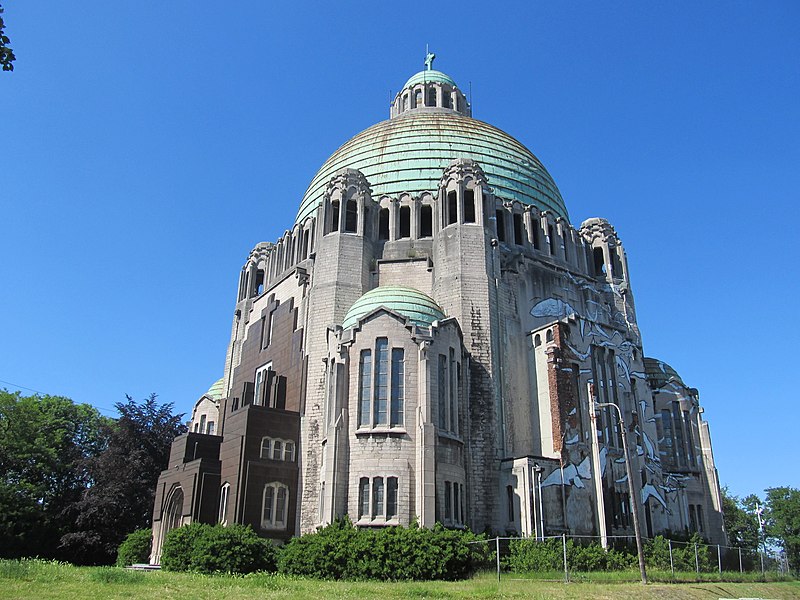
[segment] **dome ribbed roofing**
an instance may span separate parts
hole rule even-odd
[[[429,70],[423,70],[409,78],[402,89],[405,89],[413,86],[419,83],[430,82],[435,82],[448,84],[454,87],[457,87],[455,82],[451,77],[440,71],[431,69]]]
[[[652,358],[645,357],[643,361],[647,378],[653,386],[651,387],[659,388],[666,384],[670,379],[674,379],[681,384],[685,385],[677,371],[668,364],[660,360]]]
[[[412,323],[423,326],[429,326],[435,321],[445,318],[445,314],[435,301],[426,294],[416,289],[404,286],[388,285],[375,288],[362,295],[349,309],[342,324],[344,330],[356,324],[360,319],[378,308],[383,307],[400,314],[409,319]]]
[[[224,393],[224,378],[221,378],[213,384],[205,394],[215,400],[219,400],[223,397]]]
[[[333,153],[313,178],[302,200],[296,221],[300,222],[312,213],[322,200],[327,185],[335,174],[346,168],[359,169],[371,184],[375,200],[383,194],[394,196],[406,191],[416,195],[425,191],[436,192],[444,169],[458,158],[469,158],[479,163],[497,197],[534,205],[568,219],[566,207],[553,179],[539,160],[521,143],[498,128],[447,109],[424,109],[409,111],[392,119],[378,123],[355,136]]]

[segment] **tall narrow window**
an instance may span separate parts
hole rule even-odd
[[[423,106],[423,93],[421,89],[419,89],[415,91],[414,102],[414,108],[418,108]]]
[[[457,222],[457,195],[456,191],[449,191],[447,194],[447,206],[446,225],[453,224]]]
[[[451,486],[451,482],[445,480],[444,485],[444,497],[445,521],[452,521],[452,509]]]
[[[680,407],[677,402],[672,402],[673,415],[673,419],[675,438],[675,448],[679,465],[686,467],[686,461],[685,448]]]
[[[453,485],[453,496],[454,518],[455,523],[461,523],[460,506],[459,488],[458,483],[454,482]]]
[[[273,482],[265,485],[262,500],[262,513],[261,524],[262,528],[276,528],[285,529],[287,521],[288,506],[289,500],[289,492],[288,487],[283,483]]]
[[[695,509],[695,505],[689,504],[688,508],[689,516],[689,527],[690,531],[698,531]]]
[[[677,459],[674,436],[672,417],[671,412],[667,409],[661,409],[661,422],[664,434],[664,443],[667,455],[673,465],[677,465]]]
[[[450,93],[447,92],[443,90],[442,95],[442,106],[445,108],[451,108],[452,105]]]
[[[697,505],[696,510],[696,514],[698,531],[704,531],[704,525],[703,510],[702,505]]]
[[[277,488],[277,494],[275,514],[275,523],[276,527],[284,527],[285,525],[288,492],[287,487],[281,486]]]
[[[450,368],[449,397],[450,429],[455,433],[457,432],[458,428],[457,424],[458,420],[457,399],[456,378],[456,367],[454,350],[451,348],[449,352]]]
[[[392,355],[391,380],[391,426],[403,425],[404,407],[404,350],[401,348],[392,348]]]
[[[539,250],[541,249],[539,233],[539,227],[537,223],[532,219],[531,232],[533,241],[533,245],[535,249]]]
[[[431,205],[422,205],[420,211],[420,237],[431,237],[432,235],[433,210]]]
[[[367,349],[361,351],[359,381],[359,426],[369,426],[371,423],[370,417],[371,397],[372,357],[371,350]]]
[[[439,423],[440,429],[445,430],[449,429],[447,414],[447,356],[440,353],[438,363],[438,397]]]
[[[259,269],[256,274],[255,285],[256,287],[255,294],[258,295],[262,294],[264,290],[264,282],[265,274],[263,269]]]
[[[382,477],[377,477],[373,479],[372,517],[374,518],[384,515],[384,482]]]
[[[554,227],[552,225],[548,225],[549,250],[550,255],[554,256],[556,253],[556,243]]]
[[[330,231],[334,232],[338,231],[339,227],[339,213],[340,205],[338,200],[334,200],[331,204],[331,214]]]
[[[361,477],[359,481],[359,518],[368,518],[370,514],[369,508],[370,504],[370,482],[368,478]]]
[[[199,430],[200,433],[206,433],[205,429],[206,425],[207,415],[203,414],[201,416]]]
[[[594,272],[596,276],[606,275],[606,268],[604,256],[602,248],[595,247],[593,250]]]
[[[344,231],[354,233],[357,231],[357,204],[355,200],[352,199],[347,201],[346,206],[345,223],[345,227]]]
[[[227,524],[227,513],[229,498],[230,486],[227,482],[221,487],[220,496],[220,500],[218,518],[218,522],[224,525]]]
[[[522,214],[513,214],[514,236],[514,243],[517,245],[523,245],[524,241],[523,234],[524,231],[523,226]]]
[[[464,192],[464,223],[473,223],[476,221],[475,214],[475,195],[473,189],[466,189]]]
[[[505,242],[506,240],[504,211],[501,208],[496,211],[496,219],[497,237],[499,241]]]
[[[388,353],[388,338],[378,338],[376,342],[375,381],[374,387],[375,401],[375,409],[374,424],[379,425],[385,425],[388,423],[387,414],[389,374]]]
[[[514,493],[513,486],[509,485],[506,489],[507,497],[507,505],[508,521],[512,523],[515,519],[514,510]]]
[[[686,433],[686,440],[687,452],[689,467],[692,468],[696,467],[692,422],[688,411],[683,411],[683,417]]]
[[[379,211],[379,229],[378,236],[380,240],[388,240],[390,236],[389,233],[389,208],[381,208]]]
[[[283,444],[282,440],[274,440],[273,445],[273,451],[271,457],[274,460],[281,460],[283,455]]]
[[[387,480],[386,516],[387,520],[390,519],[396,518],[398,514],[398,477],[388,477]]]
[[[275,488],[269,484],[264,490],[262,521],[262,525],[270,525],[274,524],[274,504]]]
[[[411,235],[410,228],[411,230],[411,210],[409,206],[401,206],[399,212],[399,238],[409,238]]]
[[[431,87],[428,91],[428,100],[426,105],[432,107],[438,106],[437,105],[437,98],[436,89]]]

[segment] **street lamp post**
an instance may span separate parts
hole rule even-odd
[[[619,419],[619,425],[621,429],[623,445],[623,450],[625,461],[631,509],[639,564],[641,577],[643,585],[647,583],[647,579],[642,541],[641,537],[638,513],[638,504],[633,483],[627,441],[627,434],[624,421],[620,407],[614,403],[595,403],[595,408],[606,407],[613,407],[617,412]]]

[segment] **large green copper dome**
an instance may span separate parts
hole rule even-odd
[[[346,329],[356,324],[358,320],[380,307],[384,307],[402,315],[417,325],[428,326],[437,320],[446,318],[444,313],[437,303],[425,293],[410,287],[393,285],[388,285],[375,288],[367,292],[358,299],[348,311],[341,326]]]
[[[363,173],[371,185],[375,199],[382,195],[396,196],[403,192],[418,194],[425,191],[436,192],[444,169],[457,159],[468,158],[479,162],[497,197],[531,204],[568,219],[567,210],[555,182],[540,161],[521,143],[500,129],[450,109],[422,107],[405,112],[371,127],[352,138],[332,154],[313,178],[303,198],[297,217],[298,222],[310,215],[321,202],[327,185],[335,174],[345,168],[356,169]],[[428,70],[413,76],[405,87],[421,82],[423,77],[439,77],[439,71]],[[448,83],[453,80],[441,73],[445,80],[439,83]]]

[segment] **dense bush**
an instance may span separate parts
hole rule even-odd
[[[278,570],[283,573],[329,579],[427,580],[438,579],[453,580],[466,578],[486,556],[485,544],[469,544],[481,539],[468,531],[447,530],[438,524],[434,529],[420,528],[416,526],[367,529],[357,529],[346,518],[312,533],[293,539],[281,549],[278,560]]]
[[[152,547],[152,530],[148,528],[137,530],[129,534],[119,546],[117,556],[117,566],[127,566],[139,563],[148,563]]]
[[[248,573],[258,571],[275,571],[275,549],[269,541],[259,537],[249,526],[235,525],[226,526],[194,523],[187,526],[174,529],[167,533],[162,549],[161,560],[161,567],[169,571],[194,571],[206,573],[222,572],[227,573]]]
[[[512,540],[510,544],[510,556],[505,562],[507,568],[518,572],[535,571],[560,571],[564,569],[562,540],[558,538],[553,538],[543,541],[538,541],[534,539]],[[579,544],[570,539],[567,543],[567,562],[569,570],[582,571],[611,571],[629,569],[635,562],[635,558],[626,552],[613,549],[605,550],[598,543]]]

